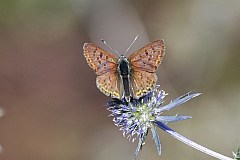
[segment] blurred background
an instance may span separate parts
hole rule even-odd
[[[236,150],[240,143],[240,104],[240,9],[239,11],[240,1],[236,0],[229,1],[221,0],[169,1],[153,0],[31,0],[0,0],[0,7],[0,160],[78,160],[82,159],[93,160],[115,160],[132,159],[137,143],[129,142],[112,122],[112,117],[108,117],[109,113],[104,105],[111,99],[102,94],[96,87],[95,82],[96,75],[87,64],[83,54],[82,46],[86,42],[92,42],[110,51],[100,40],[102,38],[120,53],[124,53],[137,34],[140,36],[127,55],[152,41],[164,38],[166,46],[166,54],[162,63],[157,72],[159,78],[158,83],[169,95],[165,100],[166,104],[172,99],[189,91],[194,90],[204,94],[171,111],[164,113],[168,115],[191,115],[193,119],[168,125],[181,134],[202,145],[228,156],[232,157],[232,151]],[[158,128],[162,146],[162,157],[158,156],[151,134],[147,137],[147,142],[137,159],[159,159],[166,160],[183,159],[187,160],[198,159],[214,159],[193,149],[174,139]]]

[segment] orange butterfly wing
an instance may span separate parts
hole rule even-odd
[[[110,96],[113,98],[116,98],[121,99],[122,92],[121,94],[120,90],[120,86],[119,79],[115,72],[114,71],[111,71],[107,72],[101,75],[97,76],[96,80],[96,84],[99,90],[105,94],[105,95]]]
[[[120,100],[120,87],[119,80],[117,72],[117,61],[116,57],[112,54],[97,46],[91,43],[85,43],[83,47],[84,53],[84,55],[87,61],[89,66],[94,70],[97,75],[96,82],[97,86],[101,92],[103,92],[105,95],[110,96],[114,98],[119,98]]]
[[[130,55],[128,59],[131,65],[131,83],[133,90],[133,96],[134,98],[138,98],[144,95],[145,95],[153,89],[157,81],[157,77],[156,73],[155,73],[162,60],[165,53],[164,41],[162,40],[158,40],[149,44],[135,52]]]
[[[151,73],[144,71],[140,71],[140,70],[138,71],[134,71],[131,78],[131,82],[133,90],[133,96],[136,100],[137,99],[145,95],[151,91],[154,88],[157,81],[157,77],[156,73]]]
[[[112,54],[97,46],[91,43],[85,43],[83,47],[84,53],[84,55],[87,61],[89,66],[95,71],[97,75],[100,75],[112,70],[116,70],[117,68],[117,58]]]

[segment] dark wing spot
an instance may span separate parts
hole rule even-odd
[[[100,52],[100,58],[102,58],[103,54],[104,53]]]
[[[147,50],[145,50],[145,55],[148,56],[149,52],[148,54]]]

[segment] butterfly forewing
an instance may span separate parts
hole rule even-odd
[[[120,99],[120,92],[119,79],[117,71],[117,66],[118,66],[116,57],[112,54],[97,46],[91,43],[85,43],[83,48],[84,50],[84,55],[90,67],[96,72],[97,76],[96,80],[96,84],[100,91],[104,93],[105,95]]]
[[[115,55],[112,54],[97,46],[91,43],[85,43],[83,47],[84,51],[84,55],[87,61],[89,66],[95,71],[97,75],[101,75],[109,71],[116,71],[117,68],[117,64]]]
[[[142,48],[130,55],[128,59],[129,59],[131,66],[132,70],[143,70],[149,72],[155,72],[157,69],[162,60],[165,53],[164,41],[162,40],[158,40],[149,44]]]

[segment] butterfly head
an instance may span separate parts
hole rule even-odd
[[[121,55],[118,59],[118,63],[121,61],[128,61],[127,57],[123,55]]]

